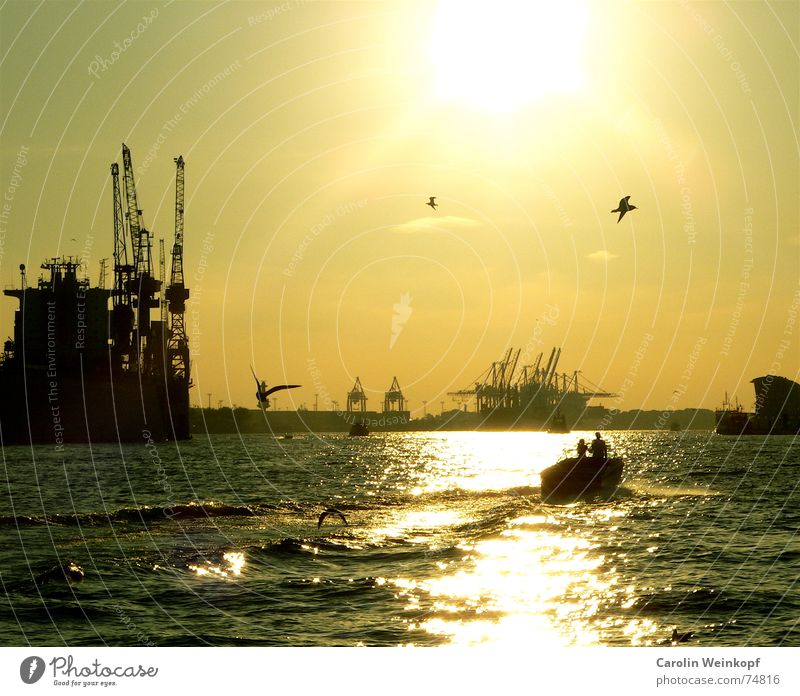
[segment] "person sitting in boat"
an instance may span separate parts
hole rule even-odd
[[[589,448],[582,437],[578,442],[577,447],[577,454],[579,459],[583,459],[586,455]]]
[[[606,443],[602,438],[600,432],[595,432],[595,438],[592,442],[589,448],[593,459],[605,460],[607,457],[607,447]]]

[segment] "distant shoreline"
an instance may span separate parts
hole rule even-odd
[[[259,409],[235,408],[195,408],[190,410],[190,425],[193,434],[208,433],[262,433],[271,431],[277,435],[300,432],[348,432],[354,415],[357,419],[361,415],[332,411],[268,411],[266,418]],[[581,420],[572,430],[577,431],[600,429],[605,430],[674,430],[713,431],[715,427],[715,415],[712,409],[683,409],[672,412],[669,421],[664,425],[663,410],[634,410],[614,413],[593,409],[592,415]],[[467,414],[454,410],[438,416],[428,415],[422,418],[411,419],[407,413],[365,413],[365,420],[374,432],[501,430],[506,428],[475,427],[476,413]],[[547,430],[543,424],[540,428],[518,428],[519,431]]]

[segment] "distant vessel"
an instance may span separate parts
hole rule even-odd
[[[619,458],[597,459],[599,458],[585,457],[568,457],[541,472],[541,497],[545,502],[556,503],[567,503],[579,500],[588,500],[597,498],[608,499],[614,495],[620,484],[623,472],[623,460]]]
[[[733,435],[752,434],[752,428],[750,420],[751,414],[746,413],[738,402],[733,403],[729,401],[727,393],[726,392],[721,408],[715,411],[715,417],[716,425],[715,430],[718,434]]]
[[[369,435],[369,429],[367,425],[362,421],[352,425],[349,431],[349,436],[365,436]]]
[[[567,433],[571,432],[571,428],[567,425],[565,416],[557,409],[550,420],[550,424],[548,428],[548,433]]]
[[[745,412],[738,403],[730,404],[726,393],[722,408],[715,411],[716,433],[726,435],[776,435],[787,434],[791,435],[800,433],[800,384],[784,377],[772,374],[752,379],[755,390],[755,411],[751,413]]]
[[[175,242],[173,246],[171,283],[162,294],[163,279],[154,278],[151,259],[152,235],[143,225],[135,191],[130,150],[123,144],[124,179],[128,210],[123,214],[118,165],[112,164],[114,252],[113,289],[106,289],[103,274],[98,287],[92,287],[88,278],[79,278],[80,260],[72,257],[50,259],[40,266],[48,275],[39,278],[35,286],[29,288],[25,265],[20,265],[21,287],[3,291],[20,302],[15,314],[13,338],[6,340],[0,362],[0,432],[3,444],[49,443],[59,447],[68,442],[103,442],[124,441],[148,443],[189,437],[189,351],[183,319],[188,291],[183,284],[182,247],[183,219],[183,158],[177,158]],[[161,308],[160,320],[151,320],[151,310]],[[128,245],[132,252],[132,263],[128,256]]]
[[[556,372],[562,349],[553,348],[546,364],[543,363],[543,353],[539,354],[534,364],[518,366],[522,350],[509,349],[501,361],[494,362],[478,379],[473,388],[449,393],[452,397],[463,402],[471,398],[475,398],[477,421],[474,429],[497,430],[542,430],[556,420],[557,414],[561,416],[563,427],[559,432],[568,432],[587,415],[587,402],[593,398],[609,398],[617,395],[597,389],[586,389],[579,386],[577,370],[571,374]]]

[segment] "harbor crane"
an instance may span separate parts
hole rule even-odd
[[[136,311],[136,322],[135,331],[137,339],[130,362],[146,372],[150,371],[153,352],[150,348],[151,328],[150,310],[159,306],[159,300],[155,297],[162,285],[153,275],[151,256],[152,237],[150,232],[143,224],[142,211],[139,207],[136,190],[130,149],[123,143],[122,148],[124,181],[127,209],[125,214],[129,234],[133,248],[133,276],[129,282],[128,292],[133,296],[133,307]]]
[[[184,158],[180,156],[174,160],[176,165],[175,233],[172,251],[170,283],[165,292],[165,299],[168,303],[170,323],[167,347],[167,355],[168,375],[176,380],[189,380],[189,349],[185,326],[185,317],[186,301],[189,297],[189,291],[184,284],[183,261],[184,201]]]

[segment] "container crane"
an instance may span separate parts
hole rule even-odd
[[[134,268],[134,275],[129,284],[129,291],[134,297],[133,306],[136,310],[136,323],[135,330],[137,337],[135,349],[135,361],[139,368],[147,372],[151,369],[152,353],[149,344],[151,332],[150,310],[159,306],[159,300],[154,297],[162,285],[152,274],[151,247],[151,233],[143,226],[142,211],[139,207],[134,180],[132,160],[129,148],[123,143],[122,148],[125,191],[128,210],[126,216],[134,254],[133,264]]]
[[[123,210],[119,177],[119,167],[116,162],[111,165],[113,207],[114,244],[112,307],[113,347],[120,367],[129,367],[131,359],[131,336],[134,325],[131,291],[135,267],[129,263],[125,230],[125,216]]]
[[[183,262],[184,200],[184,159],[180,156],[174,160],[176,165],[175,237],[172,252],[170,284],[165,292],[165,298],[168,303],[170,326],[167,349],[168,376],[176,380],[189,380],[189,349],[184,320],[186,301],[189,297],[189,291],[184,285]]]

